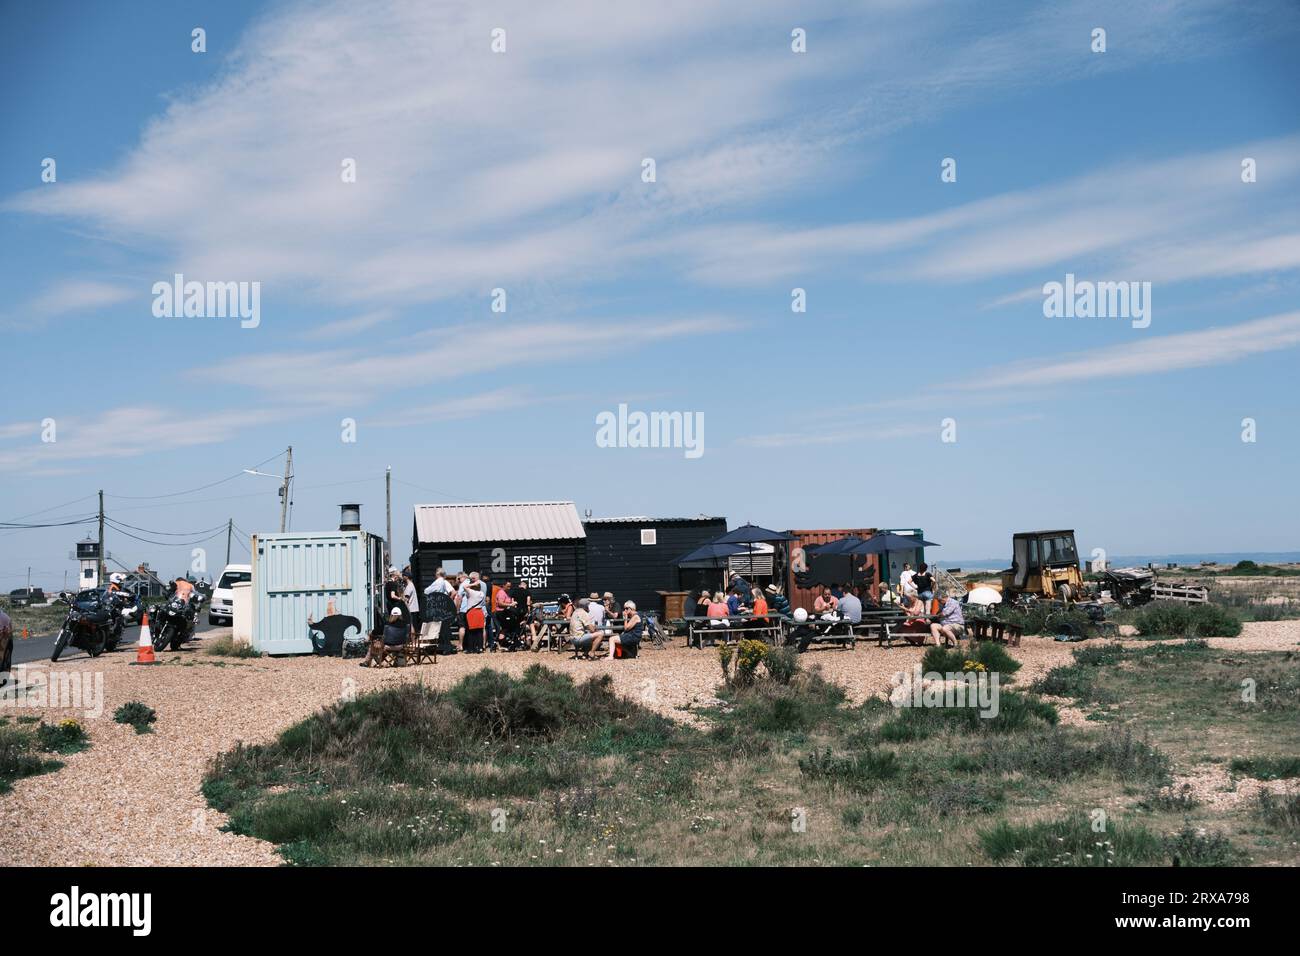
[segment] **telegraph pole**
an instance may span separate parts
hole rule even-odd
[[[229,518],[228,522],[227,547],[226,552],[226,566],[230,564],[231,549],[233,526],[233,518]]]
[[[97,586],[103,586],[105,568],[104,531],[104,494],[101,488],[98,493],[99,506],[98,515],[98,547]]]
[[[386,547],[389,555],[388,566],[393,565],[392,538],[391,483],[391,466],[387,466],[386,471],[386,515],[387,519],[386,538]]]
[[[286,532],[287,518],[287,512],[289,501],[290,484],[293,476],[292,465],[292,446],[288,446],[287,452],[286,473],[283,479],[281,494],[282,499],[280,533]]]

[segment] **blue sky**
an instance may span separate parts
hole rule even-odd
[[[815,3],[708,2],[646,4],[178,3],[0,5],[0,227],[4,396],[0,414],[0,521],[81,518],[104,488],[111,517],[165,547],[109,533],[113,553],[171,572],[187,566],[191,538],[230,519],[250,533],[277,527],[275,481],[239,473],[294,445],[294,528],[331,528],[341,501],[360,500],[367,525],[382,532],[384,466],[393,466],[396,538],[405,543],[416,501],[572,499],[598,516],[711,514],[778,527],[924,527],[940,561],[1005,554],[1013,530],[1066,526],[1113,554],[1297,549],[1297,357],[1300,344],[1300,15],[1293,3]],[[261,283],[261,325],[223,318],[155,318],[151,287],[181,271],[188,279]],[[1044,318],[1042,285],[1065,277],[1152,283],[1152,320]],[[596,447],[595,417],[619,407],[704,414],[706,451]],[[28,565],[56,585],[82,527],[0,531],[0,587],[18,587]],[[222,535],[206,542],[213,566],[225,560]],[[190,52],[193,27],[207,30],[207,53]],[[807,30],[807,53],[791,51],[791,29]],[[807,313],[790,311],[793,288],[806,289]],[[1256,159],[1257,182],[1241,182],[1242,158]],[[43,158],[57,160],[57,182],[41,182]],[[945,157],[957,160],[957,182],[940,182]],[[1092,28],[1106,29],[1106,52],[1090,50]],[[357,182],[341,182],[343,159],[357,160]],[[492,289],[506,289],[507,312],[492,312]],[[656,159],[656,182],[641,181],[643,158]],[[1243,418],[1256,420],[1257,441],[1241,441]],[[490,50],[495,27],[506,29],[505,53]],[[357,421],[356,442],[340,440],[345,418]],[[956,421],[956,442],[941,441],[944,418]]]

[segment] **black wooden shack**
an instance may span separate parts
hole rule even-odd
[[[583,525],[586,535],[588,591],[612,592],[619,603],[631,599],[640,610],[659,611],[661,603],[659,591],[688,590],[699,585],[692,580],[684,580],[675,562],[677,558],[726,532],[726,519],[721,517],[677,518],[628,517],[588,520]]]
[[[460,571],[491,575],[493,583],[526,581],[534,601],[550,601],[565,593],[577,598],[587,583],[587,555],[584,528],[572,501],[463,504],[432,504],[415,506],[412,571],[421,594],[441,566],[450,578]]]

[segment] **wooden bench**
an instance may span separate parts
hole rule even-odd
[[[687,626],[687,647],[702,647],[704,640],[722,640],[728,644],[746,638],[760,637],[775,645],[782,643],[784,629],[782,621],[775,615],[769,613],[764,620],[771,623],[756,623],[753,615],[732,616],[725,618],[711,618],[703,616],[692,616],[684,619]],[[727,620],[728,625],[713,625],[713,621]]]

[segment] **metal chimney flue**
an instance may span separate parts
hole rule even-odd
[[[360,512],[360,504],[354,503],[341,505],[340,531],[357,531],[361,530]]]

